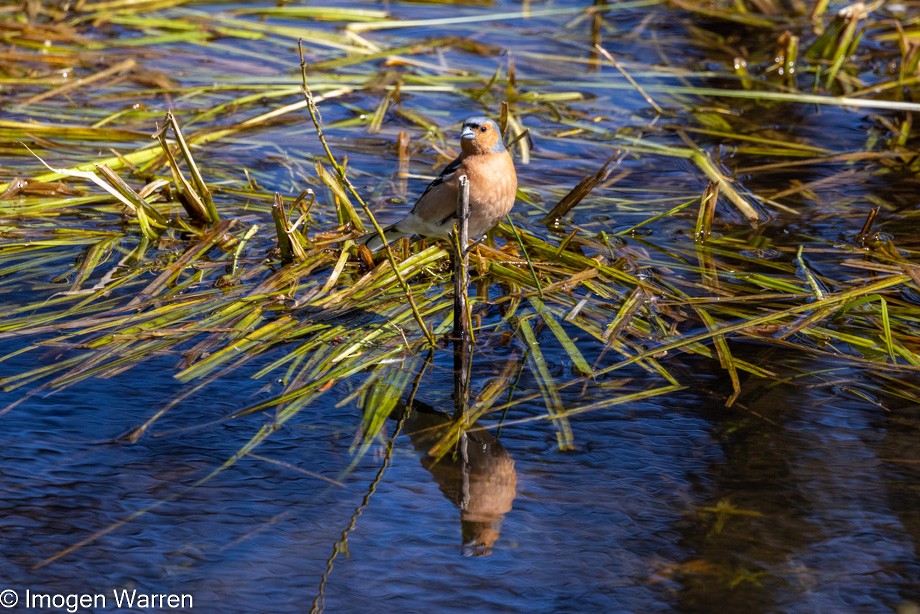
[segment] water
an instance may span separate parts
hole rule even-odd
[[[195,612],[304,612],[319,603],[329,612],[884,612],[920,598],[917,410],[884,376],[834,357],[739,340],[731,345],[736,356],[773,370],[772,379],[742,375],[742,396],[731,410],[723,405],[732,387],[716,360],[674,352],[662,359],[685,387],[679,392],[572,416],[575,449],[562,453],[542,398],[514,406],[501,426],[490,414],[465,443],[466,455],[434,463],[426,452],[451,403],[450,355],[438,352],[407,421],[389,420],[392,449],[378,439],[360,456],[353,451],[362,409],[348,397],[363,378],[348,377],[266,439],[252,454],[213,474],[274,417],[271,410],[225,421],[226,416],[280,392],[279,373],[253,379],[255,372],[290,349],[281,345],[177,402],[136,444],[121,439],[190,387],[173,379],[182,356],[166,353],[108,379],[93,378],[52,393],[28,387],[0,393],[0,408],[21,401],[0,417],[0,591],[106,596],[106,605],[81,611],[116,611],[113,590],[191,595]],[[432,79],[449,69],[488,75],[507,66],[511,50],[520,89],[555,94],[578,90],[584,99],[559,103],[577,136],[556,137],[562,127],[549,106],[523,107],[534,145],[532,164],[518,166],[521,185],[534,202],[517,204],[514,220],[532,232],[549,233],[538,221],[555,202],[638,131],[657,131],[660,144],[684,146],[673,126],[700,127],[686,107],[656,87],[678,78],[642,68],[679,58],[687,69],[726,70],[725,49],[704,46],[688,13],[638,5],[615,12],[604,31],[603,44],[632,68],[659,103],[678,112],[670,126],[649,125],[650,109],[616,71],[590,68],[590,21],[556,16],[502,24],[404,29],[363,35],[386,48],[443,36],[469,37],[483,47],[471,50],[456,44],[408,55],[431,64],[418,73]],[[738,255],[718,255],[738,277],[790,264],[797,246],[828,247],[857,233],[868,201],[887,204],[881,227],[903,245],[914,237],[916,178],[871,169],[853,179],[847,162],[806,164],[798,171],[750,171],[776,159],[743,146],[722,149],[721,163],[757,194],[786,189],[795,181],[820,183],[782,202],[802,210],[771,210],[771,223],[758,232],[720,220],[716,234],[738,239]],[[427,139],[405,120],[392,115],[377,136],[347,123],[372,112],[383,92],[370,89],[322,106],[330,144],[348,157],[353,179],[378,210],[394,205],[397,163],[391,145],[400,128],[414,131],[409,202],[441,163]],[[600,186],[565,222],[588,236],[623,229],[700,195],[707,181],[687,160],[650,153],[626,158],[616,184]],[[312,156],[320,152],[304,113],[206,147],[195,155],[216,186],[245,169],[262,185],[292,195],[315,183]],[[293,39],[276,34],[261,40],[233,39],[156,49],[143,63],[191,87],[225,78],[247,84],[296,85],[299,78]],[[857,150],[880,124],[865,113],[789,104],[764,109],[748,102],[709,101],[712,112],[752,116],[750,131],[823,144],[835,151]],[[696,259],[692,208],[622,239],[617,253],[655,273]],[[212,124],[196,114],[237,95],[224,92],[163,94],[128,85],[123,93],[76,91],[67,115],[90,118],[136,102],[179,109],[192,130]],[[44,299],[67,286],[54,278],[80,251],[64,244],[36,266],[6,278],[0,310]],[[401,104],[445,127],[482,108],[467,97],[441,89],[412,89],[408,83]],[[522,352],[485,334],[474,358],[474,392]],[[394,18],[423,18],[518,10],[520,3],[498,2],[487,8],[386,3]],[[67,359],[72,348],[47,347],[0,361],[0,379]],[[653,377],[635,364],[599,378],[625,394],[643,391]],[[222,212],[268,226],[268,215],[237,194],[217,192]],[[565,382],[574,368],[548,330],[537,331],[552,375]],[[588,384],[559,392],[566,409],[607,400],[611,390]],[[53,152],[59,166],[108,154],[100,144],[83,144]],[[605,367],[622,358],[582,334],[579,343],[589,362]],[[840,254],[810,253],[807,264],[828,277],[847,269]],[[316,230],[335,224],[335,213],[322,194],[313,213]],[[86,212],[78,223],[117,234],[122,222]],[[257,107],[230,111],[215,124],[231,123],[282,104],[267,100]],[[2,156],[0,166],[20,176],[38,172],[35,163]],[[340,56],[318,44],[307,46],[311,63]],[[613,143],[590,126],[621,127],[625,139]],[[716,134],[693,134],[710,153],[724,142]],[[4,356],[40,338],[3,339]],[[530,370],[519,381],[520,395],[540,390]],[[39,106],[8,113],[18,120],[56,110]],[[263,254],[272,243],[268,234],[254,237],[250,253]],[[531,3],[534,9],[583,6],[575,2]],[[148,117],[127,122],[140,133],[152,131]],[[202,6],[202,19],[236,5]],[[502,314],[491,308],[484,321],[497,326]],[[892,371],[887,377],[913,383],[912,374]],[[117,244],[125,252],[136,247],[136,235]],[[414,376],[422,361],[405,361]],[[271,22],[303,28],[300,20]],[[310,24],[334,32],[335,24]]]
[[[547,428],[504,428],[499,441],[482,435],[473,445],[498,462],[473,463],[491,484],[470,490],[493,504],[492,525],[499,534],[487,557],[464,548],[459,502],[449,496],[451,467],[428,469],[418,440],[402,435],[367,505],[360,507],[385,459],[379,446],[347,474],[356,411],[319,406],[276,434],[250,458],[198,487],[186,488],[234,453],[249,437],[259,417],[158,437],[145,437],[133,445],[111,441],[143,420],[160,404],[156,380],[144,377],[145,391],[127,379],[99,382],[31,401],[3,416],[3,553],[6,587],[58,593],[107,592],[122,588],[191,594],[203,611],[302,611],[314,600],[333,548],[360,508],[361,513],[347,537],[347,555],[337,556],[324,588],[326,611],[586,611],[886,611],[905,599],[917,599],[915,408],[899,408],[910,423],[891,422],[878,410],[803,385],[768,388],[744,416],[726,411],[704,393],[685,392],[662,401],[635,404],[614,412],[589,412],[573,421],[579,448],[560,454]],[[250,394],[250,382],[224,381],[172,410],[174,426],[208,422]],[[43,568],[32,569],[39,561],[151,505],[156,507]],[[406,432],[417,432],[436,420],[421,408],[421,424],[406,424]],[[719,502],[729,502],[732,509],[720,517]],[[728,590],[724,573],[740,583]],[[506,490],[511,470],[517,488]]]

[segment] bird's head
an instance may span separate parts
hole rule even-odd
[[[461,135],[461,148],[464,153],[471,154],[500,153],[505,149],[498,126],[493,120],[483,116],[477,116],[466,119],[463,123]]]

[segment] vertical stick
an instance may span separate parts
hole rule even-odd
[[[471,349],[467,300],[467,289],[469,284],[468,257],[469,234],[468,230],[469,210],[469,184],[467,176],[460,176],[459,181],[459,189],[457,206],[458,228],[454,235],[453,266],[454,286],[454,393],[456,418],[465,417],[469,398],[469,379],[470,353]]]

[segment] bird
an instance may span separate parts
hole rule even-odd
[[[469,184],[469,211],[468,230],[471,239],[480,239],[512,209],[516,198],[517,177],[512,157],[505,147],[497,124],[486,116],[473,116],[463,121],[460,137],[461,154],[444,168],[419,197],[411,211],[400,221],[383,229],[387,242],[391,243],[403,237],[416,235],[431,238],[445,238],[450,235],[457,217],[457,205],[460,176],[467,176]],[[373,253],[385,245],[378,233],[374,232],[360,239]]]

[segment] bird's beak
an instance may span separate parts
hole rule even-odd
[[[471,139],[475,138],[475,132],[471,126],[464,126],[463,130],[460,136],[461,140],[466,139]]]

